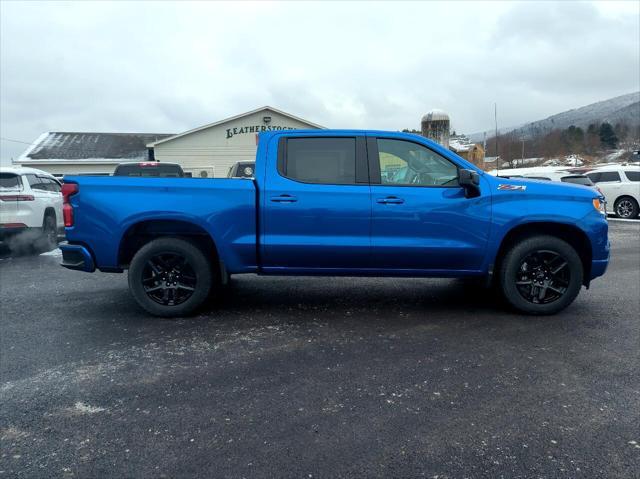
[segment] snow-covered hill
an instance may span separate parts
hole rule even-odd
[[[513,132],[521,136],[528,137],[545,134],[554,129],[565,129],[572,125],[586,129],[589,124],[598,124],[606,120],[614,125],[619,122],[625,122],[631,126],[640,124],[640,91],[620,96],[556,114],[544,119],[517,126],[499,129],[501,134]],[[467,136],[473,141],[482,141],[485,132],[479,132]],[[494,132],[490,130],[486,132],[488,138],[494,136]]]

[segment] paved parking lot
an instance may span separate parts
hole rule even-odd
[[[531,318],[509,313],[482,290],[451,280],[236,277],[221,300],[195,319],[162,320],[143,315],[128,294],[125,275],[87,274],[61,269],[56,256],[0,257],[1,342],[1,476],[10,477],[352,477],[640,477],[640,245],[640,224],[611,222],[612,262],[608,275],[592,284],[566,312],[552,318]]]

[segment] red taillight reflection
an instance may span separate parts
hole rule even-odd
[[[78,184],[72,183],[66,183],[62,185],[63,205],[63,215],[65,227],[69,227],[73,226],[74,222],[73,209],[70,203],[69,199],[72,195],[76,194],[79,190]]]

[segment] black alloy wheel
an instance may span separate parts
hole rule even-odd
[[[516,279],[516,285],[519,292],[524,299],[534,304],[547,304],[558,300],[566,293],[571,279],[571,275],[568,261],[559,253],[551,250],[538,250],[525,257],[521,264]]]
[[[186,239],[166,236],[155,239],[147,243],[137,251],[130,262],[128,276],[129,289],[140,306],[153,315],[163,317],[179,317],[191,314],[204,304],[211,291],[219,285],[219,267],[216,258],[208,254],[196,244]]]
[[[558,313],[572,303],[579,293],[584,281],[584,269],[582,260],[574,247],[562,239],[551,235],[536,235],[516,241],[499,260],[498,283],[503,296],[509,304],[522,313],[537,315],[548,315]]]
[[[185,256],[175,252],[162,252],[151,257],[147,260],[142,273],[142,282],[144,290],[149,298],[159,304],[166,306],[175,306],[185,302],[192,296],[197,286],[197,278],[193,268]]]

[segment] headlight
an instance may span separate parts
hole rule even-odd
[[[604,200],[600,198],[595,198],[592,200],[594,208],[600,212],[601,214],[606,215],[606,204]]]

